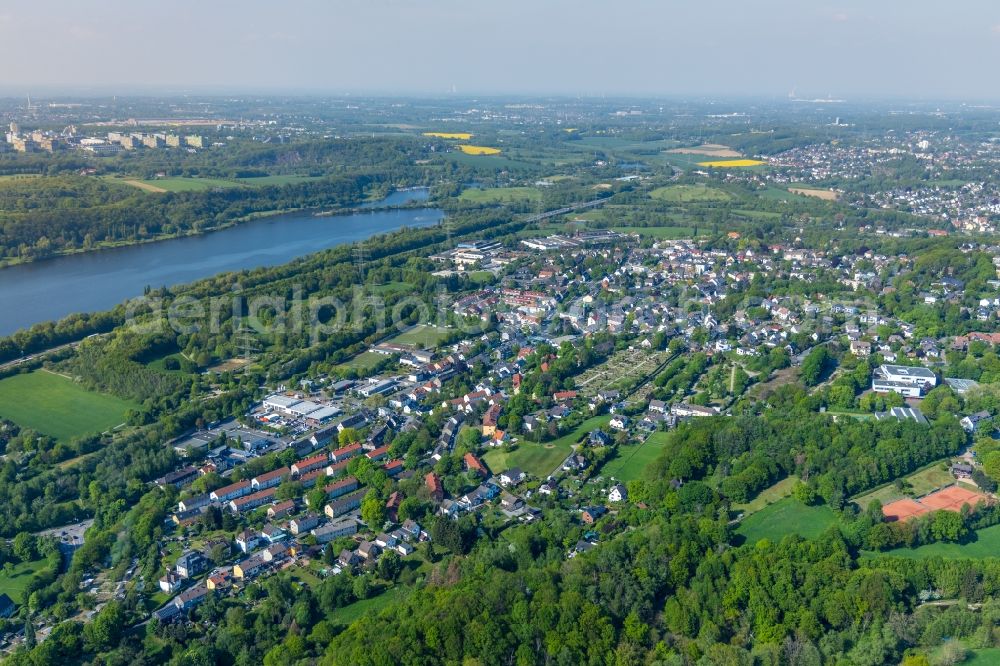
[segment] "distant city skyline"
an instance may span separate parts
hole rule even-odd
[[[0,8],[0,57],[7,65],[0,83],[0,94],[179,92],[268,92],[462,95],[529,94],[636,96],[701,95],[839,97],[1000,100],[1000,5],[982,0],[963,2],[960,8],[930,0],[870,2],[859,0],[815,3],[787,0],[681,2],[644,0],[511,0],[489,3],[464,0],[293,0],[281,4],[259,0],[200,2],[140,3],[113,0],[91,3],[66,0],[7,0]]]

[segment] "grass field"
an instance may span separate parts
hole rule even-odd
[[[509,187],[507,188],[492,188],[486,189],[472,188],[464,190],[459,197],[459,201],[487,204],[529,200],[538,202],[541,198],[541,191],[534,187]]]
[[[452,332],[448,329],[430,325],[419,325],[401,333],[390,340],[391,343],[401,344],[422,345],[428,349],[434,348]]]
[[[623,446],[619,448],[616,457],[603,466],[602,474],[626,482],[641,478],[647,466],[661,454],[667,441],[668,433],[664,432],[653,432],[643,443],[636,445]]]
[[[330,617],[331,624],[347,626],[367,612],[376,612],[393,603],[403,599],[410,593],[406,587],[395,586],[375,597],[355,602],[334,611]]]
[[[937,542],[913,548],[899,548],[887,551],[882,554],[913,559],[923,559],[935,557],[948,559],[1000,557],[1000,525],[995,525],[975,532],[975,539],[964,543]]]
[[[0,593],[6,593],[14,602],[19,604],[23,603],[23,593],[26,587],[36,574],[44,568],[46,563],[44,559],[35,561],[22,563],[12,566],[14,567],[9,575],[0,569]]]
[[[348,360],[343,366],[359,369],[366,370],[373,368],[388,357],[384,355],[373,352],[366,351]]]
[[[961,662],[961,666],[1000,666],[1000,648],[985,648],[971,651],[970,655],[965,661]]]
[[[936,462],[902,478],[912,486],[912,490],[907,492],[900,492],[893,483],[859,496],[854,499],[864,510],[872,500],[877,499],[884,505],[909,496],[922,496],[954,482],[954,478],[949,471],[941,468],[941,460]]]
[[[244,186],[240,181],[210,178],[174,177],[150,179],[144,179],[108,177],[107,181],[123,184],[153,193],[201,191],[218,188],[228,188]]]
[[[32,373],[15,375],[0,381],[0,417],[6,418],[20,425],[61,440],[66,440],[79,436],[103,432],[124,422],[126,410],[139,406],[113,396],[88,391],[67,378],[44,371],[37,371]]]
[[[736,532],[745,538],[747,543],[754,543],[765,538],[776,542],[785,536],[794,533],[806,538],[815,538],[824,532],[835,520],[833,510],[826,506],[807,506],[792,498],[785,498],[743,519]]]
[[[492,472],[499,473],[514,467],[519,467],[525,472],[540,478],[544,478],[553,472],[572,451],[572,446],[592,430],[606,426],[611,418],[608,414],[587,419],[571,433],[550,442],[540,444],[522,441],[514,451],[509,453],[500,449],[493,449],[482,456]]]
[[[733,508],[748,515],[761,510],[768,506],[789,496],[795,484],[799,478],[795,476],[791,476],[779,481],[770,487],[762,491],[755,497],[751,501],[744,504],[734,504]]]
[[[701,185],[673,185],[654,189],[650,193],[650,198],[673,203],[694,203],[723,202],[728,201],[732,198],[730,194],[722,190]]]
[[[500,169],[533,168],[538,166],[538,161],[530,161],[523,159],[513,159],[502,154],[490,156],[489,163],[490,168]],[[441,156],[441,158],[461,165],[482,166],[484,162],[481,155],[472,155],[459,151],[453,151]]]

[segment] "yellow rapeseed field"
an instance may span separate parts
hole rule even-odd
[[[422,134],[425,136],[445,139],[468,140],[474,135],[470,133],[458,132],[451,133],[447,132],[426,132]]]
[[[471,155],[496,155],[501,153],[501,150],[497,148],[464,144],[457,146],[463,153]]]
[[[698,166],[723,168],[742,167],[750,167],[765,164],[765,162],[759,160],[745,159],[735,159],[731,160],[719,160],[700,162],[699,161]]]

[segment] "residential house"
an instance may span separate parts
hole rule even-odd
[[[607,512],[602,506],[585,507],[581,512],[581,519],[586,524],[592,524],[598,520],[602,516]]]
[[[300,536],[307,533],[314,528],[320,523],[320,517],[313,513],[308,513],[303,516],[292,519],[289,523],[289,528],[292,534],[296,536]]]
[[[295,508],[295,504],[294,500],[289,499],[277,503],[267,509],[267,513],[268,519],[272,520],[285,517],[291,514]]]
[[[256,532],[248,529],[242,532],[236,536],[235,542],[240,551],[246,554],[251,552],[259,545],[260,539]]]
[[[175,563],[175,570],[180,577],[184,578],[192,578],[207,570],[210,563],[200,551],[185,551],[178,559]]]
[[[168,571],[164,576],[159,579],[159,587],[164,593],[173,594],[183,586],[185,579],[174,571]]]
[[[343,536],[349,536],[357,533],[358,529],[358,522],[350,518],[346,518],[341,520],[327,523],[313,529],[311,533],[316,539],[317,543],[324,544]]]
[[[499,478],[501,485],[507,487],[516,486],[526,479],[526,475],[519,468],[515,467],[502,473]]]
[[[433,471],[426,474],[425,479],[425,483],[432,499],[437,502],[441,502],[444,497],[444,489],[440,477]]]

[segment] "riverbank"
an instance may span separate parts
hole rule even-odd
[[[276,266],[336,246],[360,241],[406,227],[414,228],[438,225],[445,215],[442,210],[421,205],[397,204],[332,217],[318,217],[307,211],[247,220],[213,232],[52,258],[46,261],[29,262],[0,269],[0,310],[6,314],[0,320],[0,336],[7,336],[38,323],[59,320],[73,313],[102,312],[143,294],[144,290],[186,284],[223,273],[235,273],[264,266]]]
[[[362,203],[353,206],[326,210],[300,207],[262,211],[239,217],[217,225],[170,234],[162,234],[149,238],[130,240],[100,242],[88,248],[76,248],[61,250],[42,257],[0,259],[0,269],[39,263],[59,258],[158,243],[202,236],[221,231],[249,222],[302,212],[307,213],[311,211],[315,217],[336,217],[371,212],[382,212],[394,210],[432,208],[433,206],[426,197],[418,198],[402,203],[379,206],[377,201],[374,205]],[[429,188],[415,187],[396,190],[380,201],[387,201],[397,195],[405,195],[423,190],[429,192]]]

